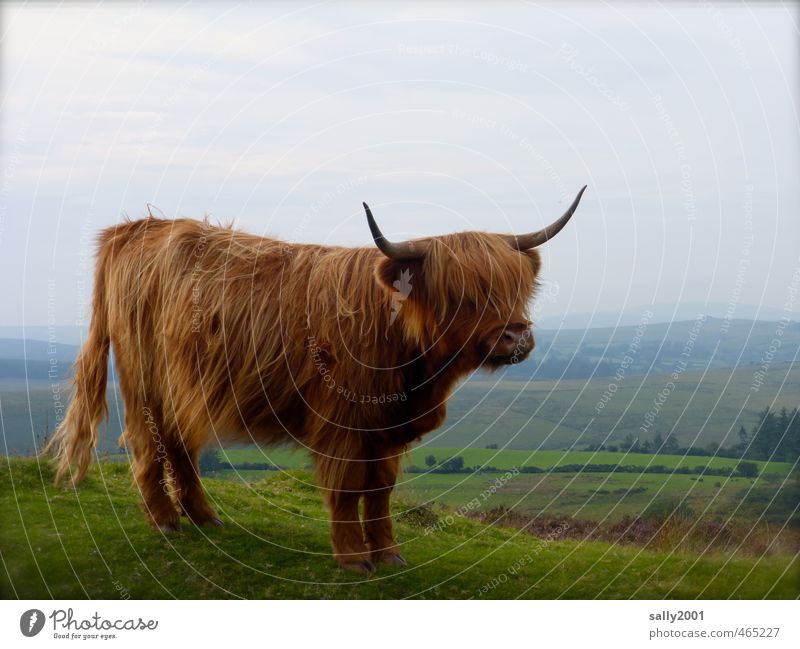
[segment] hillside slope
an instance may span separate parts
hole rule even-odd
[[[657,433],[663,437],[672,434],[684,445],[708,446],[711,442],[729,446],[737,441],[737,431],[741,424],[749,430],[758,422],[758,412],[764,408],[796,407],[800,387],[800,362],[773,364],[757,391],[753,390],[755,367],[685,371],[674,381],[667,375],[653,374],[646,376],[627,375],[620,381],[602,378],[553,381],[537,380],[527,383],[511,380],[491,381],[501,375],[486,377],[481,375],[461,385],[449,401],[448,420],[442,427],[423,438],[427,445],[439,447],[483,447],[491,443],[514,449],[532,449],[583,448],[590,444],[618,444],[629,434],[641,440],[652,440]],[[612,383],[613,397],[597,408]],[[648,414],[655,418],[645,433],[641,429]]]
[[[529,383],[502,379],[503,374],[488,375],[480,372],[459,386],[449,401],[447,423],[424,438],[425,445],[436,447],[481,448],[493,443],[512,449],[540,449],[583,448],[590,444],[617,444],[630,434],[641,439],[652,439],[655,434],[674,434],[682,445],[706,446],[711,443],[733,444],[740,424],[749,430],[758,422],[758,412],[765,407],[795,407],[800,389],[800,362],[773,364],[757,392],[752,390],[756,366],[683,372],[665,401],[658,402],[658,415],[648,433],[642,433],[640,427],[671,378],[663,375],[636,376],[627,374],[622,381],[615,382],[615,394],[598,413],[596,406],[609,386],[610,378],[579,379],[555,381],[538,379]],[[65,382],[60,392],[55,392],[48,381],[30,381],[26,384],[0,378],[0,449],[9,454],[33,454],[45,430],[52,431],[56,418],[56,407],[68,403],[70,388]],[[109,385],[107,396],[110,418],[101,428],[100,451],[115,452],[123,418],[123,403],[113,385]]]
[[[34,460],[1,458],[0,463],[0,551],[5,569],[0,574],[0,595],[7,598],[233,598],[517,598],[794,598],[800,594],[795,556],[745,559],[645,552],[635,547],[540,538],[514,530],[491,527],[455,516],[442,515],[438,531],[426,534],[424,525],[406,513],[410,505],[396,502],[393,510],[402,520],[397,527],[409,568],[383,567],[371,578],[337,570],[330,556],[327,516],[309,475],[302,472],[283,473],[250,485],[208,479],[205,484],[226,525],[212,530],[185,527],[183,532],[165,538],[145,526],[126,465],[97,464],[77,492],[53,489],[49,467]]]

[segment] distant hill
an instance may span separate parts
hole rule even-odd
[[[475,378],[461,386],[450,401],[447,425],[425,437],[425,442],[433,446],[480,447],[493,443],[519,449],[583,448],[589,444],[618,444],[629,434],[642,440],[674,434],[682,445],[705,447],[713,442],[729,446],[737,441],[738,427],[743,426],[748,430],[757,423],[759,409],[796,408],[800,391],[800,362],[772,364],[760,385],[755,384],[757,366],[685,371],[675,380],[665,374],[627,375],[621,382],[609,377],[589,379],[516,381],[504,380],[493,382],[494,376]],[[614,396],[604,399],[613,383]]]
[[[62,380],[71,374],[71,367],[79,350],[77,346],[68,344],[50,343],[41,340],[15,339],[0,338],[0,379],[33,379]]]
[[[776,322],[708,319],[663,323],[648,322],[638,326],[588,329],[535,329],[536,350],[529,361],[503,369],[501,373],[504,378],[523,380],[535,378],[580,378],[613,376],[621,371],[627,375],[637,374],[670,373],[677,370],[731,367],[758,365],[769,356],[769,364],[797,360],[800,347],[800,322],[790,321],[780,328]],[[779,346],[773,350],[775,339],[779,339]]]
[[[752,390],[756,368],[748,366],[683,372],[662,403],[655,404],[671,377],[660,374],[629,376],[618,382],[614,395],[598,413],[596,409],[610,383],[610,378],[523,381],[499,380],[499,376],[480,374],[461,385],[449,401],[449,416],[444,426],[425,437],[426,444],[438,447],[482,447],[495,443],[513,449],[537,449],[583,448],[591,444],[619,444],[628,433],[643,440],[673,432],[682,445],[704,446],[722,441],[727,447],[736,442],[740,424],[749,430],[757,422],[759,410],[769,406],[774,409],[795,407],[800,393],[800,362],[772,364],[757,392]],[[5,441],[10,455],[31,453],[46,430],[53,431],[58,406],[67,402],[70,389],[65,385],[55,393],[50,382],[32,381],[27,385],[17,380],[1,379],[0,384],[0,404]],[[111,417],[101,433],[100,451],[113,452],[124,420],[122,400],[112,385],[106,394]],[[640,429],[650,412],[657,412],[645,434]]]
[[[51,327],[39,325],[25,326],[4,325],[0,327],[0,339],[49,341],[52,340],[61,345],[79,346],[85,338],[88,330],[87,327],[80,327],[71,325]]]
[[[54,383],[44,380],[29,380],[27,383],[18,379],[0,379],[0,438],[0,451],[11,455],[32,454],[40,449],[45,435],[51,434],[63,415],[64,409],[69,402],[71,388],[68,381]],[[123,404],[119,394],[111,384],[106,395],[110,415],[109,419],[101,428],[99,452],[109,452],[117,449],[116,441],[122,431],[123,413]]]
[[[54,356],[72,363],[80,348],[76,345],[60,343],[50,343],[44,340],[32,339],[0,338],[0,359],[25,359],[39,361],[47,361]]]
[[[648,320],[652,323],[675,323],[683,321],[693,321],[700,314],[719,320],[730,319],[775,323],[787,315],[782,309],[770,306],[746,304],[732,304],[717,302],[686,302],[628,306],[621,310],[614,310],[560,314],[554,311],[555,306],[541,297],[533,303],[540,305],[534,319],[541,330],[593,329],[637,326],[646,310],[653,314]],[[87,328],[73,325],[50,327],[39,325],[0,325],[0,338],[48,340],[53,338],[61,344],[78,345],[86,338]]]
[[[547,308],[543,309],[538,321],[541,326],[548,329],[567,328],[580,329],[625,326],[634,326],[638,324],[644,311],[652,312],[651,322],[676,322],[686,320],[693,320],[700,314],[717,319],[757,320],[767,322],[775,322],[787,315],[781,309],[765,306],[742,304],[731,304],[715,302],[683,302],[678,304],[672,303],[662,303],[629,307],[621,311],[600,311],[588,313],[572,313],[564,315],[548,313]]]
[[[435,433],[438,447],[512,443],[511,448],[560,448],[574,444],[604,443],[607,435],[618,442],[628,433],[635,434],[672,372],[680,377],[651,429],[664,435],[675,425],[683,444],[697,434],[700,446],[734,435],[740,423],[749,429],[755,422],[758,409],[771,405],[795,407],[800,389],[800,322],[784,323],[779,336],[776,322],[711,319],[596,329],[535,330],[537,347],[531,360],[501,369],[491,376],[479,371],[458,390],[450,402],[450,415],[447,425]],[[40,437],[53,430],[59,410],[69,401],[68,377],[79,347],[33,340],[0,339],[0,421],[9,453],[31,453]],[[100,450],[115,450],[123,419],[123,404],[112,384],[108,393],[111,416]],[[618,388],[609,406],[596,413],[596,405],[611,382]],[[767,380],[757,393],[750,390],[756,375],[767,358]],[[739,415],[738,411],[745,397],[749,400]]]
[[[759,364],[767,353],[772,354],[771,363],[796,361],[800,340],[800,322],[791,321],[780,330],[780,347],[771,351],[778,327],[776,321],[707,319],[659,323],[652,319],[640,325],[584,329],[535,329],[536,349],[529,361],[500,370],[502,377],[517,380],[527,380],[533,378],[584,378],[610,376],[618,373],[622,365],[626,374],[670,373],[684,360],[686,369],[717,368]],[[17,361],[28,360],[28,378],[48,378],[49,364],[57,364],[62,376],[67,376],[79,349],[77,345],[65,343],[49,343],[39,340],[0,338],[0,378],[26,378],[25,365]]]
[[[0,378],[4,379],[33,380],[41,380],[52,379],[58,381],[63,380],[71,375],[71,363],[55,362],[53,365],[50,361],[36,360],[29,360],[0,358]]]

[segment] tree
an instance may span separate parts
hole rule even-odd
[[[777,416],[766,407],[759,415],[759,423],[753,428],[750,447],[748,454],[749,458],[766,460],[770,458],[780,437],[778,433]]]
[[[759,473],[758,467],[755,463],[751,462],[744,461],[740,461],[737,465],[736,470],[736,474],[742,477],[751,478],[757,477]]]
[[[663,452],[663,448],[664,442],[662,437],[660,433],[656,433],[653,440],[653,453],[659,453]]]
[[[208,448],[201,455],[199,461],[199,465],[201,473],[204,474],[212,473],[221,470],[224,464],[220,461],[218,449]]]
[[[669,454],[673,454],[677,452],[679,448],[679,443],[677,439],[673,434],[669,434],[665,440],[663,444],[664,452]]]
[[[738,436],[739,442],[733,448],[737,453],[740,457],[744,457],[750,440],[749,435],[743,425],[741,424],[738,432]]]
[[[440,466],[443,472],[448,473],[456,473],[462,470],[464,466],[464,462],[463,457],[459,456],[455,456],[443,462]]]
[[[743,446],[746,446],[749,440],[749,436],[744,426],[740,424],[740,428],[738,432],[738,437],[740,442]]]
[[[426,466],[431,467],[435,466],[437,462],[435,456],[431,454],[432,455],[428,455],[425,459],[425,462]]]
[[[800,456],[800,424],[797,407],[790,411],[783,407],[779,413],[772,412],[766,407],[759,415],[759,422],[753,429],[750,438],[750,444],[746,456],[753,459],[795,462]]]
[[[776,420],[777,429],[776,432],[774,459],[778,461],[792,461],[790,448],[791,446],[790,432],[791,428],[791,418],[789,413],[784,406]]]
[[[639,440],[631,434],[627,434],[624,439],[621,445],[621,448],[627,451],[636,453],[640,451]]]
[[[796,407],[792,412],[790,417],[788,450],[789,454],[789,461],[795,463],[795,467],[797,467],[797,461],[800,456],[800,411]]]

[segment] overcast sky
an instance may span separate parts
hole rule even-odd
[[[706,302],[783,308],[797,284],[800,249],[798,125],[798,16],[795,8],[778,4],[550,5],[480,3],[414,4],[368,3],[138,4],[108,3],[104,5],[2,4],[2,186],[0,196],[0,325],[74,324],[88,298],[92,240],[98,229],[145,213],[150,202],[170,217],[211,215],[250,231],[300,242],[370,243],[360,201],[368,201],[387,236],[410,237],[473,229],[516,232],[538,229],[559,215],[583,183],[590,187],[571,226],[544,249],[543,279],[550,288],[538,315],[548,323],[567,313],[628,310],[650,303]]]

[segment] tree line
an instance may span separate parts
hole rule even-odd
[[[619,444],[591,445],[585,448],[590,451],[619,451],[633,453],[702,456],[712,455],[737,459],[788,462],[795,463],[800,457],[800,415],[797,407],[791,410],[784,407],[777,412],[766,408],[759,413],[758,420],[749,432],[741,424],[734,443],[725,448],[714,442],[704,447],[694,446],[682,446],[676,436],[671,434],[663,438],[658,432],[652,440],[640,440],[629,433]]]
[[[796,462],[800,456],[800,414],[797,407],[789,411],[784,407],[778,412],[772,412],[769,408],[765,408],[759,415],[758,424],[748,433],[742,425],[739,430],[739,442],[736,447],[744,457],[751,459],[771,459],[775,461]]]

